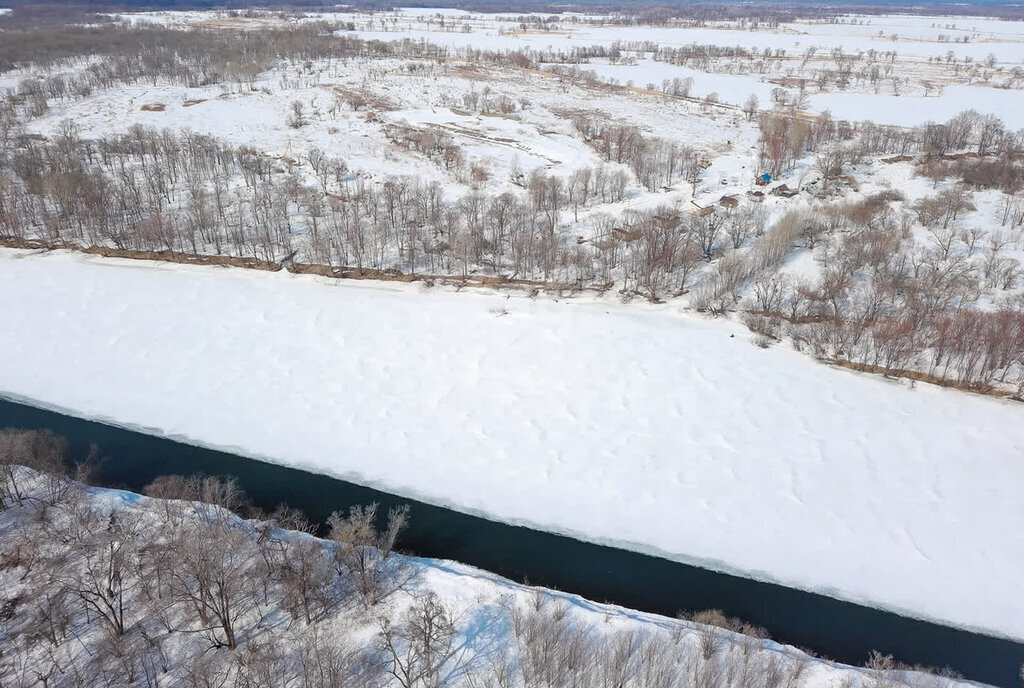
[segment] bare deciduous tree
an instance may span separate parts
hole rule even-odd
[[[379,636],[381,649],[389,656],[391,666],[389,671],[403,688],[440,688],[445,684],[441,676],[441,667],[448,659],[455,633],[454,623],[450,613],[441,601],[431,592],[415,602],[406,613],[401,622],[395,626],[386,616],[381,619]]]
[[[389,574],[388,559],[399,534],[406,524],[409,511],[407,506],[394,508],[389,511],[386,526],[383,531],[378,531],[376,526],[377,504],[366,506],[353,506],[346,517],[335,511],[329,518],[330,538],[336,542],[334,550],[336,565],[342,575],[350,577],[363,603],[367,608],[376,604],[387,592],[384,586]]]

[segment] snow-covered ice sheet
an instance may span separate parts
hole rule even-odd
[[[4,394],[127,425],[159,429],[168,435],[345,478],[458,509],[796,586],[956,625],[1024,639],[1020,584],[1024,563],[1024,425],[1021,405],[920,384],[916,388],[825,366],[783,346],[760,351],[739,326],[680,313],[675,306],[625,305],[585,298],[558,302],[394,284],[337,282],[293,275],[100,259],[68,254],[37,255],[0,250],[0,293],[5,315],[0,335],[0,389]]]

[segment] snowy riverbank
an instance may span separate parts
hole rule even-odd
[[[454,562],[361,550],[358,560],[351,540],[347,546],[255,520],[245,520],[207,503],[146,498],[126,491],[90,488],[15,466],[19,434],[0,433],[0,491],[5,507],[0,513],[0,599],[4,606],[4,655],[0,667],[5,683],[36,685],[36,677],[55,679],[48,685],[81,686],[235,685],[376,688],[433,684],[452,688],[603,685],[625,688],[680,688],[735,685],[745,688],[955,688],[972,684],[942,676],[897,669],[891,658],[875,657],[871,669],[860,669],[809,656],[795,648],[729,629],[737,623],[713,612],[696,615],[693,621],[658,617],[550,590],[527,587]],[[370,567],[375,601],[370,604],[358,570],[350,567],[356,560]]]

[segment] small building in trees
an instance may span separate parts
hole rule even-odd
[[[714,205],[702,206],[695,201],[691,199],[691,212],[699,217],[703,217],[708,215],[714,212]]]
[[[775,196],[787,198],[790,198],[799,194],[799,190],[795,189],[791,189],[784,183],[773,188],[770,193]]]
[[[639,229],[630,231],[624,228],[613,228],[612,235],[614,239],[628,243],[634,242],[642,238],[642,231]]]

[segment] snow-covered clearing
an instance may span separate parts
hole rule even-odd
[[[749,75],[713,74],[690,68],[645,59],[633,64],[612,64],[596,62],[586,65],[587,69],[593,70],[601,79],[621,84],[629,84],[644,88],[652,84],[659,88],[664,80],[692,78],[693,82],[692,96],[703,98],[711,93],[717,93],[722,102],[740,106],[752,94],[756,95],[760,102],[766,103],[770,102],[773,85]]]
[[[816,112],[828,111],[836,118],[856,122],[865,121],[913,128],[927,121],[944,122],[969,108],[997,116],[1012,130],[1024,128],[1024,91],[956,84],[947,86],[940,94],[931,96],[844,92],[817,93],[809,97],[809,108]],[[692,96],[702,98],[714,92],[721,102],[740,106],[753,93],[761,103],[769,103],[774,85],[751,75],[706,73],[698,70],[647,59],[633,64],[587,64],[585,68],[594,71],[602,80],[646,88],[650,83],[659,86],[667,79],[693,79]]]
[[[915,388],[824,366],[787,348],[756,349],[738,325],[685,315],[672,306],[622,306],[610,300],[549,301],[401,285],[357,284],[288,275],[95,259],[69,254],[34,255],[0,251],[0,296],[5,304],[6,327],[0,332],[0,391],[13,397],[344,478],[457,509],[795,586],[958,626],[1024,639],[1019,593],[1024,556],[1020,486],[1024,480],[1024,432],[1018,404],[922,385]]]
[[[813,46],[826,53],[835,48],[851,51],[876,49],[880,51],[895,50],[917,60],[945,56],[950,49],[957,55],[983,61],[992,52],[1000,63],[1017,64],[1024,58],[1024,33],[1016,22],[970,17],[912,17],[896,15],[877,17],[852,15],[847,19],[871,23],[820,24],[807,22],[783,24],[777,29],[751,29],[728,23],[700,27],[678,26],[634,26],[574,24],[568,16],[561,22],[557,31],[519,31],[519,25],[505,16],[475,13],[457,16],[443,26],[432,10],[400,10],[392,13],[329,15],[334,19],[355,21],[360,32],[381,40],[396,39],[401,35],[457,48],[469,45],[482,48],[514,50],[521,47],[563,49],[594,45],[610,45],[614,42],[653,41],[663,46],[702,44],[788,51],[796,55]],[[975,39],[968,43],[940,42],[940,35],[963,38],[964,34]],[[976,32],[943,28],[949,23],[979,28]]]
[[[443,24],[439,15],[422,10],[401,10],[387,15],[346,15],[357,27],[355,35],[383,40],[414,39],[439,44],[457,50],[465,48],[559,50],[620,44],[628,57],[631,44],[652,43],[664,48],[698,45],[734,46],[754,51],[782,51],[793,61],[810,51],[823,61],[834,51],[849,54],[892,51],[899,73],[916,77],[908,87],[918,88],[917,81],[929,79],[946,82],[937,67],[949,56],[980,63],[992,56],[997,75],[993,82],[964,91],[954,90],[927,98],[918,93],[894,95],[837,91],[826,92],[811,100],[811,108],[818,112],[828,109],[836,118],[854,121],[869,119],[877,123],[914,126],[930,120],[943,121],[968,107],[998,115],[1012,128],[1024,128],[1024,92],[1018,88],[1005,90],[990,87],[1001,83],[1000,76],[1024,64],[1024,32],[1017,22],[972,17],[846,16],[841,23],[794,22],[774,29],[753,29],[730,23],[698,27],[676,26],[607,26],[574,23],[572,15],[564,17],[555,31],[520,31],[518,24],[498,15],[445,15]],[[656,62],[640,50],[622,64],[589,63],[582,66],[595,71],[603,78],[643,86],[649,83],[661,84],[663,79],[694,77],[696,96],[717,92],[722,102],[739,105],[752,93],[765,103],[772,88],[777,87],[778,77],[723,73],[719,68],[707,73]]]
[[[599,24],[603,20],[613,20],[609,15],[584,15],[576,13],[486,13],[448,8],[397,8],[390,12],[317,12],[287,21],[353,21],[363,31],[376,33],[378,38],[389,39],[378,34],[399,33],[454,47],[466,46],[511,49],[524,46],[562,48],[628,41],[654,40],[663,45],[709,44],[790,50],[798,53],[812,45],[825,52],[837,47],[846,50],[897,50],[919,58],[944,57],[948,51],[980,61],[993,52],[1001,62],[1015,63],[1024,58],[1024,29],[1019,22],[972,16],[845,15],[838,22],[806,20],[784,23],[773,29],[761,24],[757,28],[735,22],[707,22],[702,27]],[[186,26],[233,20],[243,26],[249,18],[222,11],[158,11],[111,14],[126,23]],[[525,17],[544,19],[555,16],[560,26],[556,31],[523,31],[519,19]],[[486,42],[469,43],[470,36],[486,37]],[[273,13],[257,13],[257,19],[273,19]]]
[[[835,116],[852,121],[871,121],[875,123],[909,127],[917,126],[928,121],[945,122],[966,109],[973,109],[999,117],[1010,130],[1024,129],[1024,91],[995,89],[978,86],[950,85],[939,96],[897,96],[884,94],[856,93],[822,93],[810,97],[810,107],[818,112],[829,111]]]
[[[758,129],[738,113],[710,112],[693,103],[622,91],[609,91],[562,83],[551,76],[481,67],[456,61],[411,74],[404,70],[405,60],[335,60],[314,63],[311,73],[286,66],[262,75],[256,88],[233,88],[227,85],[193,88],[168,83],[118,87],[55,108],[28,123],[31,132],[51,137],[70,121],[87,138],[117,135],[136,125],[206,134],[235,145],[251,146],[275,156],[301,161],[315,146],[333,157],[344,159],[351,170],[377,178],[398,174],[443,183],[452,197],[470,190],[468,185],[424,156],[401,148],[388,137],[390,126],[451,136],[467,160],[487,171],[489,178],[480,186],[490,192],[517,190],[511,179],[537,170],[565,177],[578,168],[601,165],[601,158],[579,138],[563,111],[586,102],[580,111],[639,126],[644,133],[698,148],[716,159],[715,175],[731,185],[711,189],[718,193],[739,193],[750,187]],[[462,111],[466,95],[478,96],[485,87],[492,101],[503,96],[519,108],[510,114]],[[354,89],[392,104],[388,111],[354,110],[337,95],[342,89]],[[308,122],[299,129],[286,124],[292,101],[303,102]],[[631,207],[663,203],[665,196],[638,191],[630,200]],[[689,201],[689,186],[679,182],[678,200]],[[163,104],[165,109],[142,109],[153,104]]]
[[[164,12],[115,15],[127,23],[250,29],[282,23],[321,20],[349,23],[356,29],[346,34],[384,41],[424,41],[458,51],[470,49],[568,51],[596,46],[620,46],[624,61],[618,64],[582,63],[581,68],[594,70],[604,78],[643,86],[667,78],[694,76],[696,96],[717,92],[722,102],[740,106],[750,94],[757,94],[764,107],[771,91],[787,79],[802,78],[811,86],[810,108],[817,112],[828,109],[836,118],[856,121],[867,118],[877,123],[913,126],[929,121],[943,121],[967,107],[1001,116],[1010,128],[1024,128],[1024,93],[1017,78],[1015,88],[1001,88],[1024,63],[1024,33],[1019,22],[985,18],[890,15],[877,16],[849,15],[834,23],[803,20],[769,28],[734,22],[713,22],[703,26],[677,26],[617,25],[574,14],[558,15],[554,30],[539,30],[508,15],[408,8],[382,13],[328,12],[285,18],[268,13],[255,18],[232,17],[223,12]],[[638,49],[641,44],[673,49],[702,44],[770,53],[785,66],[765,72],[751,60],[712,61],[707,71],[687,69],[651,60],[651,53]],[[855,72],[863,69],[863,57],[892,52],[893,58],[880,61],[885,74],[907,78],[898,95],[879,82],[871,91],[812,87],[817,71],[832,67],[836,53],[853,60]],[[936,93],[921,93],[921,83],[931,81]],[[949,60],[960,61],[964,69],[951,72]],[[812,55],[810,70],[799,63]],[[992,66],[978,71],[991,58]]]

